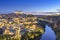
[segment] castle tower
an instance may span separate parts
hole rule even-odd
[[[23,12],[21,11],[16,11],[13,13],[18,14],[23,14]]]

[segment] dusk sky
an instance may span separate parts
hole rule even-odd
[[[4,13],[8,12],[12,12],[16,10],[23,10],[25,12],[45,12],[56,11],[56,9],[60,9],[60,0],[0,0],[0,12]]]

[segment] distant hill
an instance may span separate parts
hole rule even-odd
[[[27,14],[39,15],[53,15],[60,14],[60,12],[23,12]]]

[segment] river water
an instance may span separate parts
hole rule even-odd
[[[45,32],[41,37],[41,39],[39,40],[56,40],[56,37],[55,33],[52,29],[52,28],[47,25],[46,24]]]

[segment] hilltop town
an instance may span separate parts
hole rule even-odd
[[[59,35],[60,31],[59,33],[60,29],[60,22],[59,24],[60,20],[60,15],[34,15],[27,13],[29,14],[25,14],[25,13],[20,11],[16,11],[16,12],[8,14],[0,14],[0,36],[1,34],[0,39],[3,40],[31,40],[38,39],[36,40],[41,39],[37,37],[42,37],[40,36],[44,33],[45,29],[44,23],[40,22],[41,23],[40,25],[38,20],[40,20],[44,22],[47,22],[47,24],[51,24],[52,28],[55,32],[57,36],[57,40],[59,39]]]
[[[0,14],[0,36],[1,34],[0,39],[3,40],[33,40],[39,36],[41,36],[44,32],[44,28],[42,26],[38,25],[37,18],[37,17],[31,14],[24,14],[23,12],[17,11],[19,12],[16,12],[8,14]]]

